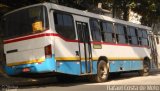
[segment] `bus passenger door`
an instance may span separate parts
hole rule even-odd
[[[78,41],[79,50],[78,52],[80,59],[81,74],[85,74],[93,72],[92,71],[92,54],[91,47],[90,36],[89,32],[88,23],[82,22],[76,22],[77,29],[77,33],[79,42]]]
[[[149,35],[149,40],[151,51],[151,58],[152,56],[151,67],[154,68],[158,68],[158,64],[159,58],[160,58],[158,54],[159,54],[158,47],[159,45],[155,42],[157,42],[157,38],[156,40],[157,36],[153,35]]]

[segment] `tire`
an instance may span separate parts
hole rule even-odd
[[[143,65],[143,69],[139,71],[139,75],[142,76],[148,76],[150,72],[150,62],[146,60],[144,60]]]
[[[108,79],[109,73],[109,69],[106,62],[104,60],[100,60],[102,61],[99,61],[97,68],[97,74],[90,77],[90,81],[94,82],[98,82],[99,83],[104,82]]]

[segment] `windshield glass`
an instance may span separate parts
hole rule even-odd
[[[29,34],[34,33],[33,29],[33,25],[36,21],[40,21],[41,26],[43,30],[40,31],[42,31],[48,29],[49,25],[48,22],[47,11],[45,7],[43,6],[35,6],[37,7],[33,7],[20,10],[9,14],[3,17],[2,18],[1,22],[2,26],[1,24],[2,30],[1,28],[2,32],[2,33],[5,39],[17,37]]]

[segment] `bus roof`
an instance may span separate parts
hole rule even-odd
[[[113,18],[108,16],[102,15],[97,14],[85,11],[79,10],[77,9],[64,6],[51,3],[40,3],[38,4],[32,5],[20,8],[21,9],[17,9],[6,14],[4,16],[17,11],[27,8],[41,5],[45,5],[46,7],[50,7],[51,9],[56,10],[62,11],[70,13],[77,15],[80,15],[86,17],[90,17],[103,20],[108,21],[115,23],[124,24],[125,25],[132,26],[145,29],[147,30],[151,30],[151,27],[146,26],[138,24],[137,24],[130,22],[118,19]]]

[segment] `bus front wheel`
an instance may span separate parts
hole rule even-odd
[[[92,82],[96,82],[100,83],[101,82],[105,82],[108,78],[109,73],[109,69],[106,62],[104,60],[100,60],[98,63],[97,70],[97,74],[92,76],[90,79]]]
[[[145,60],[144,59],[143,65],[143,69],[139,71],[139,75],[142,76],[148,76],[150,71],[150,62]]]

